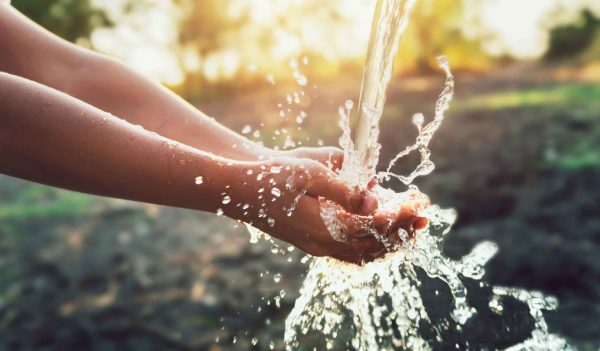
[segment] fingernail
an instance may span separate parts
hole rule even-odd
[[[367,187],[368,189],[372,189],[374,186],[378,184],[377,180],[378,179],[374,178],[368,183]]]

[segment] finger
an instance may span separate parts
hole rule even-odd
[[[361,206],[360,214],[367,215],[373,214],[378,208],[379,204],[378,199],[374,194],[370,192],[366,192],[366,196],[364,197],[363,202]]]
[[[367,194],[354,189],[350,188],[338,179],[336,174],[321,165],[307,170],[309,174],[306,178],[306,182],[305,186],[308,194],[314,197],[323,197],[336,203],[351,213],[360,213],[363,207],[363,203]]]
[[[295,222],[298,229],[302,234],[300,240],[304,241],[309,240],[318,245],[322,245],[332,242],[334,236],[330,232],[331,229],[327,227],[322,217],[321,212],[322,201],[312,196],[302,196],[299,201],[298,204],[291,217]]]
[[[361,240],[350,244],[352,248],[343,253],[338,254],[337,258],[350,263],[362,265],[383,256],[387,251],[384,245],[371,235]]]
[[[429,220],[425,217],[417,217],[413,225],[416,230],[420,230],[425,228],[429,224]]]
[[[412,207],[416,213],[417,213],[426,208],[430,205],[430,200],[427,195],[424,194],[417,190],[413,191],[411,191],[409,195],[409,201],[402,207]]]
[[[337,220],[339,221],[340,225],[344,230],[345,237],[347,238],[348,242],[358,241],[362,238],[369,236],[373,234],[373,225],[372,218],[365,216],[354,215],[344,211],[340,210],[338,214]]]
[[[371,190],[377,185],[378,185],[378,181],[377,178],[374,178],[370,180],[367,186],[368,189]]]
[[[296,157],[307,158],[315,161],[320,163],[336,172],[340,169],[343,163],[344,156],[344,152],[340,149],[335,147],[320,147],[316,148],[305,147],[292,150],[292,152]]]

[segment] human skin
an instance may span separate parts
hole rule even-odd
[[[110,57],[79,47],[56,36],[35,23],[10,6],[0,4],[0,33],[11,33],[0,37],[0,70],[32,80],[65,93],[107,112],[171,139],[210,153],[232,159],[250,161],[280,156],[286,152],[278,152],[251,141],[223,126],[169,90]],[[341,157],[340,151],[333,148],[303,150],[292,152],[294,156],[312,156],[324,162],[329,158],[328,154],[333,153],[332,161],[339,162]]]
[[[394,214],[358,215],[364,201],[364,196],[348,188],[337,179],[334,172],[316,161],[296,158],[280,158],[257,161],[237,161],[210,154],[135,126],[81,101],[55,90],[17,76],[0,73],[0,172],[9,175],[32,181],[86,193],[211,212],[221,212],[234,219],[251,223],[255,226],[316,256],[330,256],[353,262],[373,259],[382,253],[381,244],[371,236],[365,236],[359,223],[372,219],[383,234],[387,229],[384,224],[391,218],[393,223],[401,223],[408,230],[418,229],[419,221],[415,208],[424,204],[411,203]],[[319,197],[331,199],[340,205],[340,219],[347,229],[348,242],[334,241],[320,217]],[[299,197],[298,205],[290,217],[284,207],[292,204]],[[267,214],[264,218],[257,214],[262,207]],[[233,200],[226,204],[222,200],[229,195]],[[280,196],[274,196],[273,187],[280,190]],[[202,177],[202,184],[195,184],[198,176]],[[266,196],[259,198],[261,188]],[[308,192],[301,197],[304,188]]]
[[[278,151],[270,149],[249,140],[218,123],[169,90],[110,57],[77,46],[58,37],[27,18],[10,6],[0,4],[0,33],[11,33],[0,37],[0,71],[23,77],[58,90],[121,118],[135,125],[141,125],[146,129],[201,150],[231,159],[243,161],[255,161],[278,157],[296,157],[313,159],[334,169],[340,168],[343,161],[343,154],[341,150],[332,147],[312,148],[299,148],[294,150]]]
[[[423,226],[415,211],[423,204],[411,203],[391,214],[374,213],[377,205],[373,197],[344,186],[329,168],[340,168],[343,154],[335,148],[305,148],[282,152],[269,149],[248,140],[214,121],[174,94],[118,62],[63,41],[31,22],[15,10],[0,3],[0,32],[13,34],[0,36],[0,70],[31,79],[36,82],[6,74],[0,74],[0,172],[33,181],[87,193],[219,213],[247,222],[314,255],[327,255],[354,262],[375,258],[383,252],[381,244],[363,232],[367,222],[386,235],[401,226],[411,231]],[[334,241],[320,218],[319,198],[326,198],[337,203],[350,239],[346,244]],[[298,205],[290,217],[286,211],[297,199]],[[272,187],[280,190],[280,197],[272,197]],[[230,204],[222,204],[225,195],[233,198]],[[195,185],[195,178],[203,176],[203,184]],[[273,167],[282,169],[280,173],[270,173]],[[260,198],[260,188],[270,196]],[[263,180],[256,179],[260,172],[266,173]]]

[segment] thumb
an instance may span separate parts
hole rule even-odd
[[[363,205],[365,203],[366,193],[358,190],[358,188],[350,188],[338,178],[336,174],[321,164],[315,163],[311,168],[307,170],[309,174],[306,178],[306,183],[304,186],[307,190],[308,194],[314,197],[323,197],[338,204],[349,212],[354,213],[362,213]],[[372,208],[371,204],[367,207]]]

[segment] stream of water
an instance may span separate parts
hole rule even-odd
[[[549,333],[542,311],[556,309],[557,301],[540,293],[511,288],[489,286],[482,280],[485,265],[498,249],[492,242],[481,243],[460,260],[450,260],[442,252],[443,241],[455,220],[456,212],[433,205],[423,210],[421,215],[429,219],[429,226],[410,241],[401,228],[398,236],[404,239],[402,245],[390,247],[384,242],[390,251],[386,256],[363,266],[348,264],[329,258],[313,258],[299,297],[286,321],[285,339],[288,350],[415,350],[450,349],[566,350],[571,348],[564,339]],[[429,142],[441,124],[453,95],[454,81],[447,60],[441,57],[438,63],[447,76],[445,86],[437,101],[434,116],[428,124],[422,114],[415,115],[412,120],[419,133],[415,143],[407,147],[394,158],[384,172],[376,173],[380,147],[378,142],[379,126],[394,61],[414,0],[378,0],[374,17],[358,110],[358,120],[353,140],[350,125],[353,104],[350,100],[340,110],[340,122],[343,132],[339,142],[346,154],[340,177],[349,185],[363,188],[375,177],[382,181],[394,178],[411,187],[405,193],[399,193],[380,187],[375,188],[382,209],[394,210],[419,190],[410,183],[417,177],[432,173],[434,165],[430,158]],[[404,176],[391,173],[395,161],[415,151],[419,153],[421,162],[410,175]],[[325,222],[332,221],[325,205],[322,215]],[[344,240],[332,225],[332,237]]]

